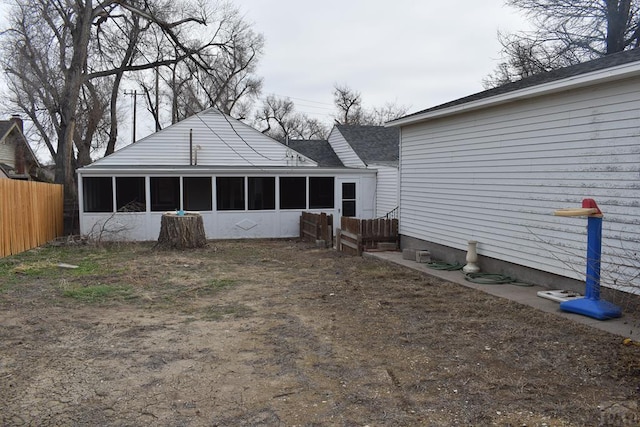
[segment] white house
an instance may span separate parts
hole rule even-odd
[[[398,206],[398,169],[399,147],[399,131],[394,128],[387,128],[383,126],[367,125],[335,125],[331,131],[327,141],[319,140],[310,141],[306,140],[297,140],[289,141],[289,146],[326,166],[335,166],[339,165],[354,168],[371,169],[377,171],[377,176],[375,192],[375,217],[394,215]]]
[[[586,256],[586,219],[553,216],[554,209],[580,207],[584,198],[594,198],[603,212],[602,285],[638,291],[640,283],[640,49],[635,49],[498,87],[403,117],[387,124],[400,128],[400,232],[403,247],[428,248],[436,258],[464,263],[468,240],[477,240],[480,264],[484,271],[508,274],[553,288],[577,286],[584,280]]]
[[[291,237],[299,235],[299,219],[301,211],[324,212],[338,217],[346,211],[361,218],[373,218],[375,209],[376,171],[358,168],[318,166],[317,162],[266,136],[247,125],[213,109],[209,109],[162,130],[78,170],[80,219],[81,234],[102,233],[103,237],[124,240],[155,240],[158,236],[163,212],[176,210],[197,211],[202,214],[207,238],[263,238]]]
[[[17,115],[8,120],[4,120],[0,121],[0,178],[8,178],[24,180],[29,180],[37,178],[40,166],[36,157],[25,137],[23,131],[23,122]]]
[[[328,142],[346,167],[368,168],[377,170],[376,203],[376,217],[383,217],[398,208],[398,170],[399,148],[399,133],[397,129],[370,125],[336,125],[329,134]]]

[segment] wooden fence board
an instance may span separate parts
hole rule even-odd
[[[0,179],[0,257],[11,255],[36,247],[56,238],[63,234],[63,186],[30,181],[22,181],[7,179]]]
[[[307,212],[302,212],[300,219],[300,238],[304,239],[317,241],[321,240],[325,242],[325,246],[329,247],[333,247],[333,216],[325,213],[316,214]]]
[[[395,243],[397,249],[399,243],[398,228],[398,220],[382,218],[366,220],[349,217],[341,217],[341,227],[335,234],[341,238],[337,242],[337,249],[344,252],[354,253],[361,256],[362,251],[377,249],[378,243]]]

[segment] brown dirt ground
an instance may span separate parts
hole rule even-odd
[[[622,344],[622,338],[505,300],[380,261],[343,255],[301,241],[212,241],[206,249],[178,252],[154,250],[151,244],[116,245],[108,247],[75,246],[48,247],[0,260],[0,419],[2,425],[209,426],[492,426],[630,426],[639,424],[640,346]],[[102,286],[117,292],[90,299],[74,298],[68,290],[87,290]],[[58,268],[59,262],[81,265],[77,270]]]

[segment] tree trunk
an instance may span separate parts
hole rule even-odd
[[[84,3],[78,3],[78,13],[74,28],[70,28],[73,43],[70,63],[68,68],[64,71],[65,79],[59,108],[60,126],[58,133],[58,149],[56,155],[55,183],[64,184],[65,200],[73,201],[77,198],[74,176],[73,161],[74,157],[73,148],[73,143],[76,121],[77,107],[81,88],[86,77],[86,70],[89,40],[92,29],[92,2],[88,1]]]
[[[606,55],[623,51],[626,46],[626,41],[625,39],[628,26],[629,16],[631,4],[631,0],[606,0],[607,22],[606,47]]]
[[[207,242],[201,214],[196,214],[186,213],[181,216],[174,213],[165,213],[161,219],[161,227],[157,245],[164,248],[170,249],[200,248],[205,246]]]

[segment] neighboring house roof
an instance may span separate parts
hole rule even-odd
[[[336,125],[336,129],[341,133],[347,142],[358,156],[365,164],[380,163],[397,163],[399,156],[399,130],[394,128],[385,128],[384,126],[362,125]]]
[[[318,166],[331,167],[340,167],[344,166],[342,162],[336,154],[327,140],[289,140],[288,145],[290,148],[305,156],[310,158],[318,163]]]
[[[15,120],[0,120],[0,143],[7,141],[11,141],[12,149],[14,158],[7,158],[3,159],[14,165],[4,164],[3,172],[10,177],[20,179],[32,177],[37,178],[37,171],[41,166],[34,152],[28,143],[23,133],[22,126],[18,124]],[[23,174],[16,174],[15,171],[17,161],[15,152],[19,144],[22,148],[21,153],[23,160],[27,162],[25,166],[27,172]]]
[[[5,171],[5,166],[8,166],[0,162],[0,179],[7,178],[9,178],[9,174]]]
[[[24,180],[28,180],[34,178],[27,173],[17,173],[16,169],[12,166],[5,163],[0,163],[0,176],[4,175],[5,176],[12,179]]]
[[[640,74],[640,48],[634,49],[605,56],[594,60],[547,72],[538,74],[510,83],[410,114],[387,123],[387,126],[397,126],[416,122],[453,113],[462,112],[500,102],[506,102],[564,90],[569,86],[577,87],[590,85],[600,81],[610,81]]]
[[[17,126],[14,122],[10,121],[0,121],[0,140],[4,140],[7,136],[13,126]]]

